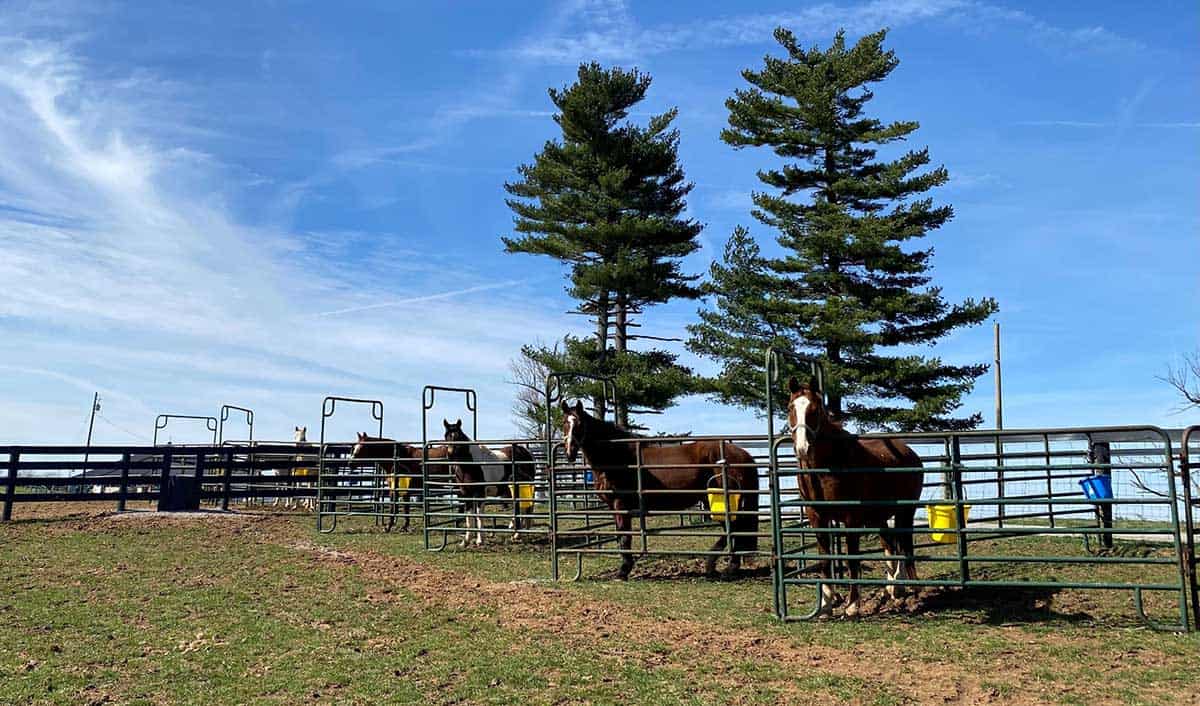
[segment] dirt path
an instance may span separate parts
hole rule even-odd
[[[601,602],[568,590],[522,582],[492,582],[477,576],[443,569],[407,559],[358,550],[336,550],[305,540],[274,536],[291,548],[325,561],[357,565],[364,573],[378,578],[382,586],[372,601],[401,600],[388,586],[400,586],[432,608],[452,611],[470,609],[495,615],[498,625],[536,640],[541,634],[574,648],[649,667],[668,665],[682,668],[752,662],[775,667],[760,681],[787,696],[786,703],[830,703],[830,696],[811,691],[792,675],[828,674],[884,685],[915,703],[1010,704],[1046,703],[1056,692],[1002,695],[984,682],[1028,683],[1027,664],[1001,664],[984,676],[962,669],[952,661],[913,660],[900,651],[850,646],[841,650],[753,632],[731,633],[685,618],[663,619],[626,606]],[[731,703],[745,702],[749,685],[731,678],[713,686],[726,692]],[[1122,703],[1091,697],[1089,703]]]

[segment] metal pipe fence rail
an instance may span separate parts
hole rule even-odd
[[[990,431],[871,437],[902,438],[922,455],[926,484],[920,500],[807,500],[797,490],[802,474],[830,472],[825,469],[800,469],[792,459],[780,458],[792,439],[778,436],[772,444],[772,520],[776,547],[774,578],[776,612],[784,620],[808,620],[826,611],[820,586],[878,589],[888,585],[1036,591],[1045,593],[1129,591],[1136,616],[1157,628],[1187,630],[1190,581],[1185,571],[1189,534],[1181,531],[1180,497],[1173,471],[1171,438],[1154,427],[1111,427],[1092,429]],[[849,558],[837,549],[822,554],[816,543],[817,535],[878,535],[880,527],[811,527],[803,520],[803,509],[893,507],[918,506],[914,540],[919,580],[890,579],[865,570],[895,558],[865,547],[852,558],[864,561],[864,573],[857,581],[840,574],[827,579],[812,572],[824,562]],[[837,469],[835,473],[904,472],[914,469]],[[1080,482],[1095,484],[1103,477],[1099,496],[1087,496]]]
[[[1193,459],[1200,457],[1200,425],[1189,427],[1183,431],[1179,452],[1180,468],[1179,472],[1182,495],[1182,505],[1181,510],[1184,520],[1185,548],[1185,568],[1191,588],[1191,602],[1192,616],[1198,630],[1200,628],[1200,578],[1198,578],[1198,566],[1200,562],[1196,547],[1200,539],[1197,533],[1200,529],[1200,468],[1195,468]]]
[[[574,581],[583,576],[585,558],[617,557],[629,552],[638,557],[662,557],[720,559],[756,557],[765,559],[771,557],[770,540],[770,509],[762,502],[769,497],[766,484],[769,467],[765,435],[732,435],[728,436],[636,437],[610,442],[633,446],[637,463],[633,471],[635,486],[632,493],[619,493],[633,499],[637,508],[616,512],[604,501],[614,493],[595,488],[596,473],[582,459],[574,464],[566,462],[563,443],[556,440],[550,447],[549,481],[551,556],[551,577],[561,579],[563,559],[575,561]],[[645,462],[643,451],[649,447],[700,441],[721,441],[734,444],[751,453],[752,463],[731,463],[722,458],[715,464],[658,464]],[[652,474],[693,473],[695,469],[711,469],[712,477],[703,488],[671,489],[661,487]],[[726,471],[737,468],[754,468],[759,479],[756,488],[734,487]],[[758,547],[752,550],[736,549],[734,539],[755,536]],[[615,519],[619,516],[631,518],[630,529],[620,530]],[[733,526],[753,516],[753,530]],[[653,509],[656,504],[677,505],[684,509]],[[724,548],[716,549],[716,540],[724,540]],[[629,549],[621,547],[622,540],[629,540]]]
[[[423,528],[425,548],[430,551],[441,551],[450,545],[450,536],[464,533],[459,546],[467,546],[470,535],[475,535],[479,542],[501,539],[507,541],[544,542],[550,533],[549,480],[544,461],[544,439],[473,440],[466,441],[443,441],[427,444],[421,466],[421,481],[424,488]],[[448,454],[456,449],[475,449],[470,459],[451,459]],[[519,449],[528,450],[533,461],[515,459]],[[453,469],[460,467],[464,477],[479,477],[474,481],[460,480]],[[496,452],[509,453],[510,459],[485,457]],[[431,449],[438,449],[447,456],[431,457]],[[531,471],[532,478],[518,478],[521,472]],[[502,479],[487,479],[488,473],[503,475]],[[478,518],[473,510],[475,502],[479,504]],[[470,522],[484,520],[474,527]],[[522,468],[532,463],[533,469]]]

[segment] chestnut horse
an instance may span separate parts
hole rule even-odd
[[[360,432],[357,436],[357,442],[351,452],[351,458],[365,460],[375,460],[377,472],[386,473],[393,516],[399,499],[407,499],[410,493],[419,495],[423,488],[423,480],[421,472],[421,447],[413,446],[384,437],[372,437]],[[410,504],[406,502],[402,505],[404,520],[400,531],[408,531],[410,524]],[[429,460],[446,458],[445,448],[429,448],[428,455]],[[402,478],[407,479],[407,487],[402,487]]]
[[[924,477],[923,470],[887,471],[877,469],[921,469],[921,458],[902,441],[889,439],[864,439],[848,432],[828,414],[816,382],[801,383],[794,377],[789,380],[788,418],[800,472],[798,483],[801,499],[813,501],[847,501],[847,505],[804,506],[808,521],[812,528],[825,529],[840,521],[846,528],[877,528],[885,554],[904,556],[902,560],[888,561],[886,570],[888,582],[900,578],[916,580],[912,530],[917,504],[891,505],[890,501],[915,501],[920,498]],[[822,610],[830,610],[842,600],[829,584],[820,584]],[[845,615],[851,618],[860,612],[858,584],[851,582]],[[852,558],[859,553],[860,533],[845,532],[846,553]],[[831,534],[819,531],[816,535],[820,554],[830,556]],[[861,559],[849,558],[849,579],[856,582],[861,576]],[[832,564],[828,559],[818,562],[822,578],[832,579]],[[901,586],[888,584],[888,593],[895,599],[903,591]],[[894,518],[894,528],[887,525]]]
[[[445,441],[456,442],[446,446],[447,458],[452,461],[451,470],[459,487],[459,494],[466,506],[467,532],[460,546],[466,547],[470,540],[473,519],[476,530],[475,544],[480,547],[483,542],[482,524],[484,507],[488,490],[492,488],[497,496],[511,499],[513,519],[508,528],[513,531],[512,539],[517,540],[523,525],[522,515],[525,511],[518,492],[514,492],[518,485],[532,483],[535,478],[536,466],[529,450],[523,446],[514,445],[494,450],[480,444],[470,443],[471,439],[463,432],[461,419],[452,424],[443,419]]]
[[[644,493],[639,497],[635,443],[616,441],[637,436],[614,424],[588,415],[578,400],[573,408],[563,401],[563,438],[568,461],[574,462],[580,450],[593,472],[594,486],[604,501],[613,511],[622,557],[618,578],[626,581],[636,561],[631,551],[633,518],[635,514],[656,510],[679,511],[707,501],[708,490],[725,482],[730,491],[741,494],[740,509],[730,520],[734,552],[757,550],[758,514],[758,471],[753,458],[747,451],[729,442],[704,440],[670,445],[643,445],[641,449],[642,476],[641,486],[644,491],[671,490],[693,492]],[[740,569],[741,555],[735,552],[726,571],[728,577]],[[706,576],[715,577],[717,557],[715,553],[707,557]],[[717,539],[711,551],[716,553],[726,547],[727,537],[723,535]]]

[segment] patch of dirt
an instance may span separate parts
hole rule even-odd
[[[959,610],[986,617],[972,619],[999,625],[1015,640],[1012,659],[998,660],[983,674],[957,663],[952,655],[912,656],[915,651],[876,640],[869,645],[830,646],[810,643],[804,629],[723,631],[685,615],[665,619],[649,610],[600,600],[555,585],[531,581],[491,581],[474,574],[448,570],[415,560],[364,550],[326,547],[292,518],[253,513],[114,513],[110,510],[87,513],[46,527],[93,531],[136,525],[139,529],[187,523],[216,524],[295,551],[318,562],[352,566],[377,584],[366,596],[371,605],[401,604],[415,599],[437,610],[486,613],[523,644],[539,645],[551,636],[558,644],[650,669],[707,667],[704,690],[720,690],[733,704],[752,700],[741,666],[748,662],[769,666],[754,682],[778,691],[783,703],[826,703],[837,700],[801,680],[804,676],[832,675],[884,686],[900,694],[911,703],[1030,704],[1061,700],[1063,688],[1091,704],[1122,703],[1119,697],[1099,684],[1083,682],[1066,687],[1036,676],[1038,649],[1076,642],[1051,634],[1031,633],[1003,626],[1043,617],[1052,607],[1057,617],[1080,608],[1069,593],[1031,592],[1017,601],[1005,601],[1004,614],[988,614],[997,603],[985,592],[930,588],[911,594],[901,601],[890,601],[882,591],[864,593],[864,611],[888,614],[888,630],[896,631],[898,643],[921,614]],[[693,580],[704,575],[703,559],[687,562],[644,562],[636,573],[640,580]],[[1123,655],[1120,650],[1096,648],[1096,666],[1111,661],[1110,669],[1118,670],[1169,662],[1166,654]],[[179,649],[205,649],[202,635]],[[769,576],[769,565],[753,568],[755,575]],[[1012,685],[1014,691],[997,689],[996,684]]]
[[[810,675],[815,671],[892,687],[914,703],[1025,704],[1042,703],[1058,694],[1053,691],[1024,695],[1002,694],[988,683],[1013,683],[1034,689],[1025,663],[998,664],[986,676],[967,671],[948,659],[915,660],[892,648],[849,646],[841,648],[802,643],[803,636],[770,636],[755,632],[714,631],[710,625],[684,617],[666,619],[623,605],[601,603],[565,589],[525,582],[495,582],[409,560],[365,551],[335,551],[309,543],[290,542],[287,546],[322,560],[356,564],[367,575],[403,589],[433,608],[481,610],[496,616],[496,624],[532,639],[547,634],[572,647],[646,667],[704,665],[756,662],[781,668],[782,674]],[[764,683],[784,695],[787,703],[829,702],[828,695],[810,691],[798,679],[761,677]],[[727,683],[708,685],[725,690],[733,704],[750,700],[743,677],[716,678]],[[372,603],[402,600],[389,590],[372,593]],[[894,627],[901,632],[910,627],[901,622]],[[1104,698],[1095,698],[1091,703],[1110,703]]]

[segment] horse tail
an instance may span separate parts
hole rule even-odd
[[[731,478],[742,491],[738,513],[733,524],[733,531],[746,534],[734,537],[734,551],[756,551],[758,547],[759,478],[758,467],[752,455],[743,448],[728,442],[724,442],[724,457],[727,464],[732,467],[727,469]]]
[[[515,482],[533,482],[536,476],[537,466],[536,462],[528,448],[524,446],[518,445],[511,447],[513,455],[512,459],[515,470]]]

